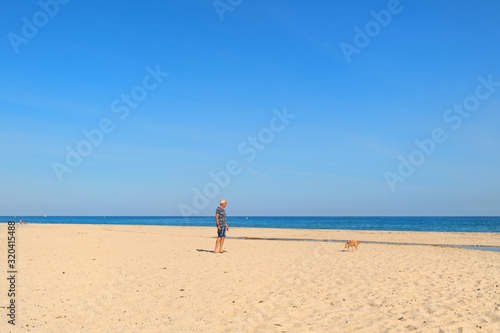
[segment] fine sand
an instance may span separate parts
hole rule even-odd
[[[299,241],[226,238],[224,246],[226,253],[214,255],[216,228],[154,226],[80,225],[32,224],[16,226],[16,313],[15,326],[8,324],[9,287],[7,260],[7,223],[2,223],[0,229],[0,313],[0,332],[322,332],[500,332],[500,252],[495,252],[426,245],[370,244],[362,241],[399,243],[500,246],[500,234],[307,230],[230,228],[227,237],[256,238],[355,240],[361,241],[358,251],[346,251],[342,242]]]

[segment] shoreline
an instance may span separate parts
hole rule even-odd
[[[450,247],[462,248],[467,249],[500,252],[500,246],[470,245],[441,244],[432,244],[410,243],[388,242],[365,241],[362,243],[371,244],[399,245],[418,246],[427,246]],[[315,239],[299,239],[277,238],[270,238],[248,237],[227,237],[227,239],[257,240],[286,241],[300,241],[323,242],[329,242],[344,243],[348,241],[347,239],[343,240],[337,240]]]
[[[413,232],[448,233],[462,233],[495,234],[500,234],[500,232],[492,231],[446,231],[424,230],[403,230],[369,229],[340,229],[318,228],[303,228],[283,227],[243,226],[239,226],[234,228],[251,229],[255,229],[298,230],[314,230],[337,231],[371,231],[378,232],[376,231],[405,232]],[[70,223],[48,222],[44,222],[30,221],[26,222],[24,217],[23,221],[28,224],[45,225],[77,225],[100,226],[140,226],[163,227],[182,227],[205,228],[210,228],[213,226],[201,225],[182,225],[160,224],[133,224],[111,223]],[[4,220],[6,221],[0,221],[0,223],[6,223],[10,221]],[[209,218],[213,221],[213,216]],[[18,224],[19,224],[19,221],[14,221]]]
[[[256,240],[328,242],[343,243],[354,238],[362,243],[371,244],[424,246],[453,247],[467,249],[488,251],[493,252],[500,252],[500,233],[474,232],[444,232],[412,231],[366,230],[312,229],[280,228],[246,228],[232,227],[230,232],[226,238],[229,240]],[[191,229],[212,230],[216,227],[191,226],[149,225],[92,224],[80,224],[32,223],[30,225],[38,225],[77,228],[80,226],[92,226],[99,227],[116,229],[113,231],[125,231],[118,228],[124,227],[127,229],[136,227],[145,228],[174,228]],[[264,233],[268,237],[257,237],[257,233]],[[396,240],[401,238],[409,240],[404,242]],[[329,236],[328,238],[314,238],[314,236],[318,236],[322,237]],[[271,235],[279,235],[284,236],[278,238]],[[309,238],[296,238],[300,236]],[[232,235],[236,232],[236,236]]]
[[[456,232],[434,231],[402,231],[380,230],[355,230],[333,229],[307,229],[285,228],[231,227],[227,235],[227,239],[246,239],[281,240],[343,242],[353,239],[363,242],[376,244],[413,245],[456,246],[473,246],[500,247],[500,233],[488,232]],[[86,224],[28,223],[27,225],[17,226],[23,228],[36,227],[48,228],[53,227],[72,228],[84,228],[95,227],[103,230],[130,231],[134,228],[156,230],[162,233],[170,229],[201,230],[210,231],[214,234],[215,227],[197,226],[146,225],[110,224]],[[404,242],[400,239],[409,239]],[[184,234],[189,237],[189,232]]]

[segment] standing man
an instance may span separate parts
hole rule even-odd
[[[215,247],[214,253],[222,253],[223,251],[223,246],[224,240],[226,236],[226,228],[229,232],[229,228],[226,222],[226,214],[224,209],[227,205],[227,201],[223,198],[220,202],[220,206],[216,208],[216,214],[215,218],[216,220],[218,232],[218,236]],[[217,251],[218,249],[219,247],[219,251]]]

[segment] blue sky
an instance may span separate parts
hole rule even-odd
[[[0,81],[0,182],[0,215],[212,215],[221,197],[228,199],[227,215],[500,215],[500,44],[499,1],[288,1],[241,0],[199,1],[71,1],[41,0],[1,4]]]

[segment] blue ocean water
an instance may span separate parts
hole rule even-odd
[[[500,217],[408,217],[316,217],[288,216],[284,217],[248,216],[227,216],[227,222],[230,227],[278,228],[319,229],[358,230],[412,231],[461,232],[477,232],[500,233]],[[0,221],[7,222],[13,220],[19,222],[20,219],[28,223],[84,224],[142,225],[196,226],[215,226],[215,220],[214,216],[194,217],[169,217],[147,216],[53,216],[2,216]]]

